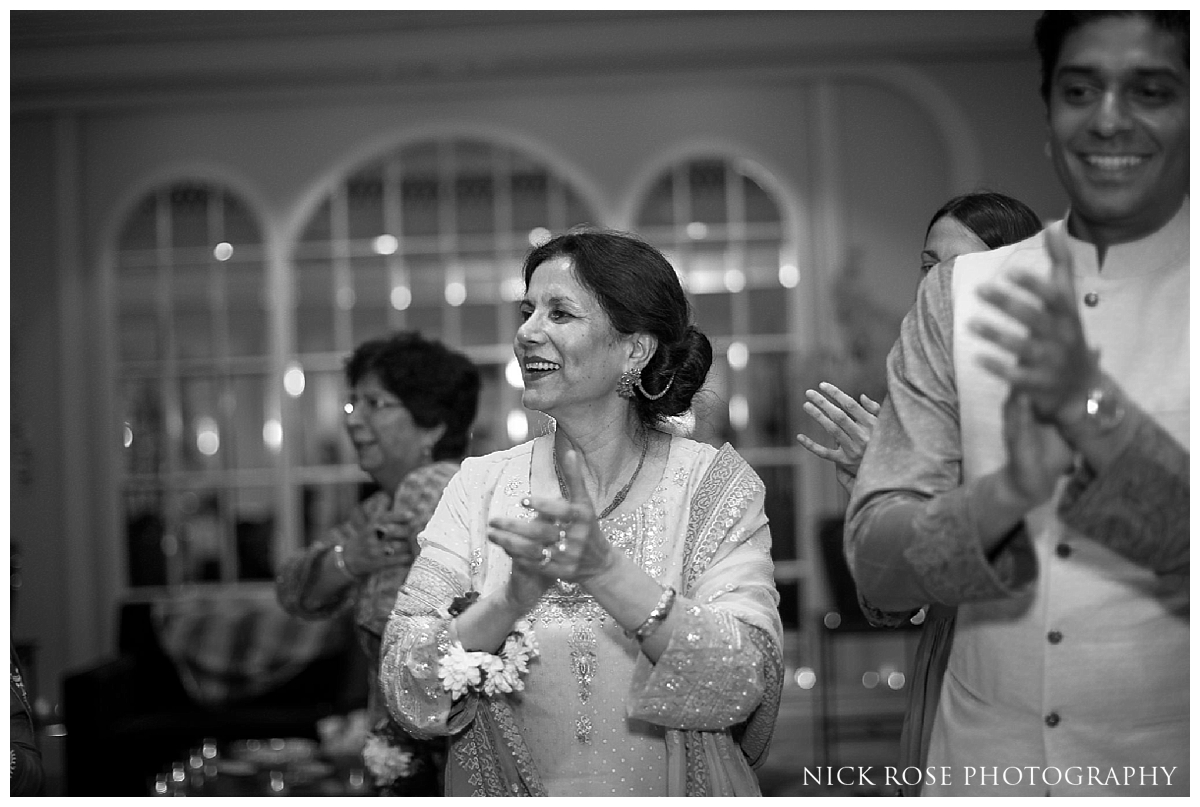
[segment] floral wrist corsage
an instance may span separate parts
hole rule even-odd
[[[499,655],[478,651],[466,651],[460,642],[453,642],[439,661],[438,675],[443,687],[455,699],[461,698],[469,691],[482,691],[485,696],[524,690],[524,684],[521,676],[528,671],[528,662],[540,654],[536,638],[529,621],[519,620],[507,638]]]
[[[379,722],[367,736],[362,751],[362,755],[366,768],[374,777],[376,787],[388,787],[398,779],[412,776],[421,764],[414,753],[404,747],[407,742],[411,742],[406,735],[400,734],[394,723],[386,718]]]

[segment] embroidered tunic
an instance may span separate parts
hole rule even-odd
[[[524,691],[501,697],[498,706],[475,694],[453,704],[437,678],[438,659],[445,648],[449,601],[473,588],[484,595],[505,586],[512,565],[504,551],[486,540],[486,524],[492,517],[533,518],[519,501],[533,493],[535,445],[548,454],[550,435],[505,451],[464,461],[420,539],[422,551],[401,591],[385,634],[381,680],[394,718],[414,736],[455,735],[447,772],[447,795],[502,794],[518,787],[551,795],[682,795],[686,792],[759,792],[749,764],[761,761],[778,704],[780,631],[761,481],[735,453],[674,436],[664,474],[652,494],[634,510],[600,522],[607,539],[660,583],[680,590],[675,607],[684,616],[658,663],[652,666],[634,641],[582,588],[561,583],[551,587],[528,615],[542,654],[529,664]],[[496,720],[514,751],[519,777],[494,773],[496,755],[506,752],[476,728],[481,719]],[[730,730],[749,723],[740,749]]]
[[[888,360],[889,394],[862,466],[847,515],[847,552],[865,607],[878,622],[894,623],[927,602],[957,607],[952,649],[940,694],[926,765],[951,767],[953,785],[926,785],[922,794],[1105,793],[1086,773],[1088,768],[1158,770],[1154,781],[1138,777],[1119,793],[1188,792],[1189,469],[1188,202],[1173,221],[1143,241],[1110,247],[1101,272],[1092,245],[1071,239],[1082,318],[1089,344],[1101,347],[1101,366],[1136,404],[1110,438],[1123,448],[1120,460],[1098,477],[1082,463],[1060,482],[1053,500],[1029,513],[1022,530],[991,559],[982,554],[971,509],[972,482],[1003,463],[1000,409],[1007,390],[976,366],[978,346],[964,328],[974,311],[974,288],[1011,265],[1049,271],[1041,234],[1017,245],[964,257],[929,274]],[[965,777],[965,767],[1082,768],[1081,782],[1025,777],[1021,785]]]

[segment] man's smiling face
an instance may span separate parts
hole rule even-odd
[[[1048,113],[1053,164],[1071,200],[1073,221],[1088,240],[1112,243],[1137,239],[1157,230],[1175,214],[1188,192],[1190,163],[1189,74],[1178,38],[1155,27],[1147,18],[1139,16],[1111,16],[1088,22],[1067,36],[1054,69],[1048,97]]]

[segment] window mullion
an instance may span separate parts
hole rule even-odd
[[[340,182],[334,192],[330,204],[331,228],[332,293],[334,328],[334,349],[340,352],[349,352],[353,347],[352,324],[352,312],[355,296],[350,259],[348,182]]]
[[[407,244],[404,234],[403,203],[403,165],[399,153],[395,153],[384,164],[384,171],[382,195],[383,218],[385,231],[397,239],[397,249],[385,258],[386,262],[389,287],[388,325],[392,329],[403,329],[407,321],[407,305],[398,308],[397,303],[405,301],[397,299],[398,289],[407,288],[411,295],[411,286],[408,281],[405,257]]]
[[[457,163],[453,141],[444,141],[439,144],[437,161],[440,191],[438,201],[438,226],[440,250],[442,254],[441,269],[441,299],[443,315],[440,338],[448,344],[455,345],[462,343],[462,325],[460,308],[447,304],[446,291],[450,283],[458,280],[461,273],[461,260],[457,210]]]
[[[172,324],[174,320],[173,290],[174,284],[174,269],[172,192],[169,188],[159,192],[156,210],[156,244],[160,269],[157,300],[160,336],[163,340],[161,386],[166,434],[164,457],[165,468],[158,469],[161,483],[164,530],[162,544],[166,568],[167,585],[177,585],[183,582],[183,570],[180,537],[181,526],[177,485],[165,481],[182,469],[181,449],[184,427],[183,423],[177,338]]]
[[[744,190],[740,174],[730,162],[726,161],[724,168],[724,182],[725,188],[727,241],[726,246],[726,270],[733,270],[742,272],[745,278],[743,289],[749,288],[752,280],[747,263],[745,208]],[[750,327],[749,294],[731,293],[731,322],[733,334],[737,338],[749,333]]]

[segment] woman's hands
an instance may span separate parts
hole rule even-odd
[[[625,630],[632,630],[643,622],[663,593],[662,585],[632,560],[611,545],[602,533],[584,483],[582,459],[576,450],[569,450],[561,456],[561,467],[569,498],[535,498],[523,503],[537,515],[532,519],[493,519],[489,524],[489,539],[503,548],[513,562],[506,597],[512,608],[522,614],[531,609],[541,595],[556,579],[581,585]],[[639,647],[652,663],[657,661],[669,642],[679,611],[677,607]],[[471,618],[477,609],[471,609],[459,618],[459,633],[463,635],[463,620]],[[477,623],[469,622],[465,628],[475,633]],[[487,639],[497,641],[501,638],[492,635]]]
[[[369,499],[353,511],[349,520],[337,528],[336,535],[343,548],[343,557],[347,570],[355,577],[364,578],[378,571],[395,566],[410,566],[415,558],[411,540],[412,530],[411,517],[406,511],[392,511],[383,495]]]
[[[570,499],[538,497],[528,500],[526,506],[536,513],[536,518],[530,520],[497,518],[489,523],[489,540],[503,548],[512,560],[513,573],[509,583],[509,597],[529,606],[557,579],[574,583],[583,583],[611,568],[616,560],[614,550],[602,534],[583,481],[581,459],[573,448],[562,456],[561,468]]]
[[[797,434],[796,438],[804,448],[819,457],[835,463],[839,469],[850,476],[855,476],[877,421],[880,405],[864,394],[860,396],[861,403],[855,400],[831,383],[823,382],[819,386],[820,392],[810,389],[805,392],[809,400],[804,405],[804,410],[815,419],[836,443],[837,448],[827,448],[803,434]]]

